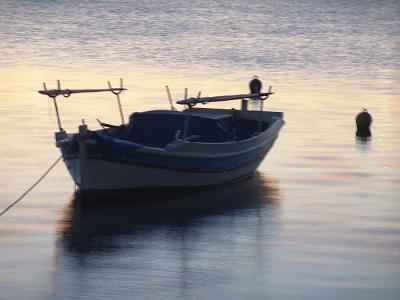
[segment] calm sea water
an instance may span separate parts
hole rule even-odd
[[[52,106],[48,99],[36,93],[44,80],[53,88],[58,78],[66,88],[103,88],[108,80],[116,84],[122,76],[129,91],[122,96],[125,113],[169,106],[163,86],[170,85],[175,100],[182,98],[185,86],[193,96],[200,90],[205,95],[244,93],[252,76],[256,74],[277,93],[266,102],[266,109],[285,112],[286,123],[277,142],[252,179],[236,184],[186,192],[139,194],[100,203],[84,203],[74,196],[74,188],[64,166],[60,163],[45,180],[20,203],[0,219],[0,299],[351,299],[400,299],[400,1],[293,1],[130,1],[16,1],[0,0],[0,209],[5,208],[36,180],[59,155],[53,140],[56,123]],[[113,95],[82,95],[60,100],[63,127],[73,132],[83,117],[92,129],[97,127],[96,117],[108,123],[119,123],[118,109]],[[373,115],[372,138],[366,141],[356,139],[354,117],[364,107]],[[238,106],[229,102],[224,107]]]

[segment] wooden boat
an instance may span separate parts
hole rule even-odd
[[[186,109],[180,111],[174,110],[171,99],[171,110],[155,110],[131,113],[127,124],[113,125],[102,123],[103,129],[89,130],[86,124],[80,125],[77,133],[69,134],[62,128],[57,105],[56,97],[60,95],[68,96],[75,93],[109,91],[116,93],[121,114],[122,124],[124,120],[119,95],[124,89],[121,82],[122,87],[96,90],[63,90],[59,88],[55,90],[43,90],[38,92],[53,98],[56,109],[59,131],[55,133],[56,144],[60,149],[70,175],[81,191],[119,190],[140,188],[171,187],[187,187],[215,185],[238,180],[252,175],[273,145],[284,122],[282,112],[262,111],[262,104],[260,110],[247,110],[248,99],[257,99],[262,102],[272,94],[271,90],[267,93],[255,93],[223,96],[190,98],[178,101],[178,104],[185,105]],[[242,99],[242,106],[240,110],[230,109],[196,108],[196,104],[231,100]]]

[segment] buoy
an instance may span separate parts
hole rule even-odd
[[[372,121],[372,117],[371,116],[368,112],[367,109],[363,109],[363,111],[357,115],[356,120],[357,129],[360,130],[369,128]]]
[[[367,109],[363,109],[363,111],[359,113],[356,117],[356,122],[357,130],[356,135],[359,137],[367,137],[371,136],[370,126],[372,122],[372,116],[368,113]]]

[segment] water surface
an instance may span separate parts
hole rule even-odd
[[[286,123],[274,147],[253,178],[238,184],[191,191],[140,193],[97,203],[87,203],[74,195],[74,187],[64,166],[60,163],[46,179],[17,206],[0,218],[0,299],[244,299],[339,299],[400,299],[400,137],[398,122],[400,115],[400,5],[398,1],[252,1],[117,1],[6,1],[0,1],[0,134],[1,138],[0,208],[6,207],[34,182],[59,155],[54,145],[53,133],[57,128],[51,101],[36,93],[44,80],[53,88],[58,78],[65,88],[102,88],[109,79],[115,85],[122,76],[128,91],[122,97],[125,113],[169,106],[164,87],[169,84],[175,101],[182,98],[185,86],[191,94],[215,95],[247,92],[248,81],[256,74],[277,93],[266,102],[266,109],[285,112]],[[91,129],[99,128],[96,118],[109,123],[119,123],[118,107],[112,94],[75,96],[59,101],[64,129],[73,132],[83,117]],[[354,116],[365,107],[374,117],[371,140],[355,138]],[[223,103],[223,107],[238,107],[238,103]]]

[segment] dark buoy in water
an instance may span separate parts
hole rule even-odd
[[[370,114],[368,113],[367,109],[363,109],[363,111],[358,114],[356,118],[357,131],[356,133],[357,137],[364,138],[370,137],[371,135],[370,126],[372,122],[372,118]]]

